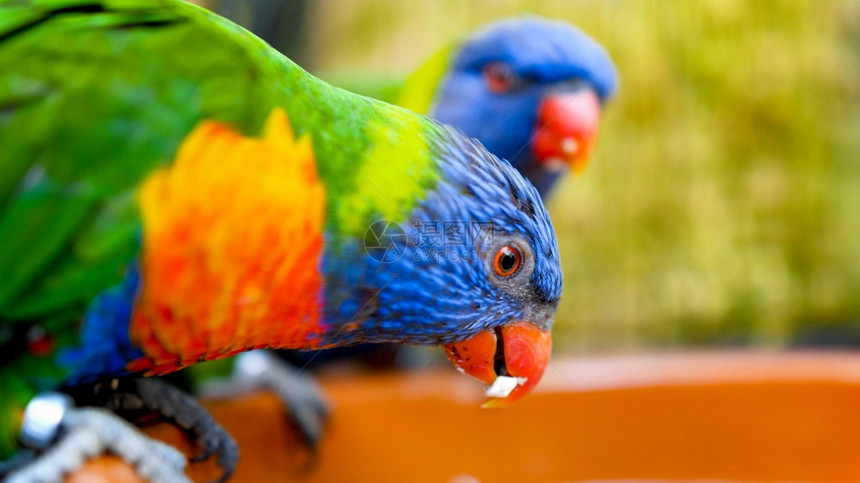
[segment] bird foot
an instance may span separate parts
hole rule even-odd
[[[192,461],[203,461],[214,455],[217,463],[223,472],[218,482],[226,481],[234,472],[239,456],[239,447],[233,438],[194,397],[163,381],[155,378],[140,378],[129,381],[129,385],[121,385],[110,398],[108,406],[120,412],[144,409],[157,412],[163,417],[173,420],[178,426],[191,434],[194,440],[201,448],[200,454],[191,458]]]
[[[15,470],[8,476],[7,483],[61,482],[66,474],[78,468],[88,459],[106,452],[113,453],[132,465],[141,477],[151,481],[169,483],[190,482],[183,472],[187,462],[185,456],[173,447],[147,437],[126,421],[107,410],[95,408],[73,408],[70,397],[57,393],[46,393],[35,398],[27,406],[21,432],[21,443],[40,452],[38,456]]]
[[[314,452],[323,434],[329,413],[329,406],[321,389],[312,377],[305,375],[270,351],[264,350],[257,350],[238,355],[232,376],[203,382],[199,391],[203,397],[222,398],[264,390],[271,390],[276,394],[287,412],[289,419],[299,432],[307,447]]]

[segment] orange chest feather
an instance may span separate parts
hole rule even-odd
[[[219,358],[245,350],[264,347],[297,348],[316,346],[321,333],[320,316],[323,281],[320,272],[325,193],[316,175],[314,157],[308,137],[295,141],[285,114],[278,109],[270,116],[261,139],[244,137],[216,122],[203,122],[185,140],[172,166],[153,173],[140,189],[139,202],[144,231],[141,267],[143,285],[130,324],[131,341],[142,348],[146,357],[130,362],[129,369],[159,375],[198,361]]]

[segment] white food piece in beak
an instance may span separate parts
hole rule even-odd
[[[508,396],[517,386],[525,383],[528,378],[523,378],[504,376],[497,376],[492,385],[488,387],[485,393],[486,397],[503,398]]]

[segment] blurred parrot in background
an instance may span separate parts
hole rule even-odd
[[[493,154],[508,161],[536,186],[543,197],[549,195],[560,175],[571,169],[575,173],[582,173],[594,148],[603,106],[616,94],[618,82],[615,66],[605,49],[583,32],[566,22],[530,16],[524,18],[506,19],[492,23],[467,39],[461,45],[441,50],[407,78],[399,90],[391,89],[391,80],[383,80],[372,90],[367,79],[350,80],[349,76],[333,76],[329,78],[335,84],[366,95],[374,95],[450,125],[477,139]]]
[[[530,17],[496,22],[469,39],[463,47],[451,55],[451,62],[437,89],[429,111],[431,117],[461,130],[469,136],[478,139],[493,154],[508,161],[536,186],[542,196],[548,195],[561,174],[570,169],[575,173],[582,173],[592,152],[598,131],[601,109],[617,90],[617,74],[609,55],[598,43],[568,23]]]
[[[153,408],[196,434],[205,458],[214,453],[228,476],[239,454],[233,441],[195,400],[155,378],[195,363],[260,348],[317,349],[363,343],[443,345],[449,358],[463,371],[489,384],[493,404],[509,403],[528,393],[542,377],[551,349],[550,329],[562,286],[557,242],[539,193],[510,166],[454,130],[402,109],[343,91],[314,78],[247,31],[199,7],[176,0],[14,0],[0,4],[0,274],[0,456],[14,454],[18,437],[39,456],[11,474],[12,480],[57,479],[85,457],[108,449],[135,463],[145,478],[181,479],[185,459],[167,446],[150,441],[109,411],[74,407],[57,389],[74,396],[76,403],[103,406],[122,412]]]

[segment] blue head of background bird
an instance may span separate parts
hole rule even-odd
[[[584,170],[595,141],[602,107],[614,94],[618,84],[616,70],[607,52],[591,38],[566,22],[530,17],[504,20],[492,24],[469,39],[456,53],[447,73],[440,82],[430,113],[431,117],[460,129],[470,136],[479,139],[491,152],[508,161],[530,179],[544,197],[549,192],[559,176],[568,169],[578,172]]]

